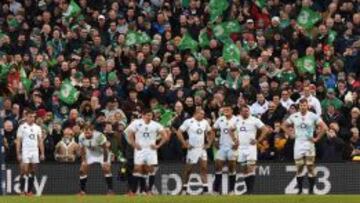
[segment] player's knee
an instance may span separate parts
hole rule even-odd
[[[216,172],[221,172],[223,167],[223,164],[221,162],[217,161],[216,163],[215,161],[215,168]]]

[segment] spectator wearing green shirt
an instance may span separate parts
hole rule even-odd
[[[334,89],[331,88],[327,90],[327,95],[325,99],[321,102],[321,106],[323,109],[327,109],[328,106],[331,105],[335,107],[335,109],[339,110],[343,105],[343,103],[340,99],[339,100],[336,96]]]

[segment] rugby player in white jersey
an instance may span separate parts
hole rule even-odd
[[[239,143],[235,134],[235,126],[236,116],[233,115],[233,111],[230,105],[224,105],[222,109],[223,115],[216,120],[213,126],[216,132],[217,131],[221,138],[215,138],[215,142],[219,149],[215,156],[215,174],[214,189],[213,189],[215,193],[220,193],[222,180],[223,167],[226,161],[227,161],[229,177],[229,191],[228,189],[229,194],[233,194],[235,184],[236,172],[236,162],[238,154],[237,151]]]
[[[39,160],[45,160],[44,151],[44,146],[41,127],[35,123],[35,119],[36,113],[30,110],[28,110],[26,114],[26,122],[20,125],[17,131],[17,137],[16,146],[17,158],[20,164],[21,175],[20,178],[20,190],[22,195],[26,194],[31,196],[34,193],[32,193],[34,182],[34,177],[37,167]],[[28,177],[28,189],[25,193],[25,178]],[[40,150],[40,156],[38,155]]]
[[[261,120],[255,117],[250,114],[250,110],[248,106],[242,106],[240,109],[240,114],[236,120],[236,131],[238,138],[239,142],[238,155],[238,161],[240,165],[240,172],[244,177],[245,182],[247,190],[246,191],[247,194],[252,194],[254,186],[255,180],[255,173],[257,158],[257,143],[265,139],[268,132],[268,130]],[[260,135],[257,139],[257,135],[259,130],[261,131]]]
[[[101,164],[102,170],[107,186],[108,193],[109,195],[113,194],[113,184],[111,168],[111,161],[112,155],[109,151],[110,144],[107,140],[105,135],[98,131],[94,130],[93,125],[86,123],[83,129],[83,133],[80,134],[79,138],[80,154],[81,158],[80,175],[80,195],[86,195],[86,186],[88,174],[88,169],[90,165],[97,163]]]
[[[327,126],[318,115],[308,110],[309,108],[307,99],[304,98],[299,101],[299,112],[292,114],[282,125],[283,129],[288,136],[295,139],[294,152],[294,158],[297,169],[296,175],[297,179],[298,187],[298,194],[302,194],[303,184],[303,174],[304,166],[306,166],[308,172],[309,190],[309,194],[313,194],[313,191],[315,183],[315,158],[316,154],[315,147],[315,143],[318,142],[327,130],[328,128]],[[315,138],[314,135],[318,126],[319,128],[318,134]],[[293,125],[294,129],[294,133],[290,130],[289,126]]]
[[[205,113],[203,109],[197,108],[192,118],[185,120],[177,132],[177,136],[183,147],[183,148],[187,149],[186,162],[183,174],[183,186],[182,191],[185,195],[187,192],[190,175],[193,171],[195,165],[200,164],[200,173],[201,179],[203,186],[203,193],[208,193],[207,165],[207,149],[211,147],[214,137],[213,132],[208,121],[204,117]],[[185,140],[183,133],[186,132],[188,136],[188,140]]]
[[[162,125],[157,122],[153,121],[153,112],[149,109],[144,109],[142,112],[142,118],[134,120],[126,129],[125,132],[128,138],[128,142],[134,149],[134,166],[133,175],[135,179],[135,183],[133,183],[132,193],[135,194],[138,189],[138,185],[140,185],[140,193],[146,193],[151,195],[152,193],[153,186],[155,182],[155,168],[158,164],[158,158],[157,151],[162,145],[166,143],[167,139],[167,135],[165,130]],[[149,178],[149,184],[146,188],[146,179]],[[160,135],[161,139],[157,145],[158,136]]]

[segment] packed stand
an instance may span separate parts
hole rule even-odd
[[[185,119],[191,117],[197,107],[203,107],[212,124],[221,113],[223,103],[231,103],[236,113],[241,105],[249,105],[252,114],[260,118],[267,125],[271,132],[267,139],[258,144],[259,160],[292,160],[293,146],[294,141],[285,136],[280,127],[283,120],[296,111],[299,98],[306,98],[315,113],[321,116],[331,129],[317,146],[318,160],[326,161],[360,160],[360,141],[359,137],[360,119],[360,2],[356,0],[305,0],[301,1],[277,0],[216,0],[142,0],[138,1],[124,0],[7,0],[1,1],[0,26],[0,125],[4,130],[7,162],[16,161],[15,145],[16,131],[27,108],[37,111],[37,122],[44,128],[46,161],[75,161],[78,136],[84,123],[91,122],[111,141],[111,150],[116,154],[131,155],[125,140],[124,130],[131,120],[139,116],[142,108],[149,107],[154,110],[156,119],[172,131],[171,139],[160,151],[159,157],[163,160],[183,160],[184,152],[174,133]],[[62,156],[62,144],[73,145],[69,157]],[[212,158],[212,149],[207,151]]]

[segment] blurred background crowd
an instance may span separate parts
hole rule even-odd
[[[297,110],[297,103],[300,98],[307,98],[312,110],[330,126],[330,130],[317,145],[317,156],[320,161],[334,162],[360,159],[359,127],[360,123],[360,0],[155,0],[2,0],[0,4],[0,126],[6,145],[6,161],[11,162],[16,160],[14,140],[17,128],[23,121],[26,108],[37,111],[37,123],[43,128],[47,161],[74,161],[75,157],[59,158],[62,153],[76,154],[77,138],[85,122],[91,122],[106,135],[111,143],[111,150],[118,155],[120,151],[127,156],[131,154],[125,141],[123,131],[132,119],[140,117],[141,108],[148,107],[153,109],[157,120],[170,129],[172,133],[170,140],[159,152],[160,160],[183,160],[184,153],[174,133],[183,121],[191,116],[197,106],[205,109],[207,119],[212,123],[220,116],[223,103],[230,103],[237,115],[239,106],[250,105],[252,115],[260,118],[269,128],[271,132],[266,140],[258,144],[259,160],[292,161],[293,141],[285,136],[280,127],[282,121]],[[213,148],[208,155],[213,158]]]

